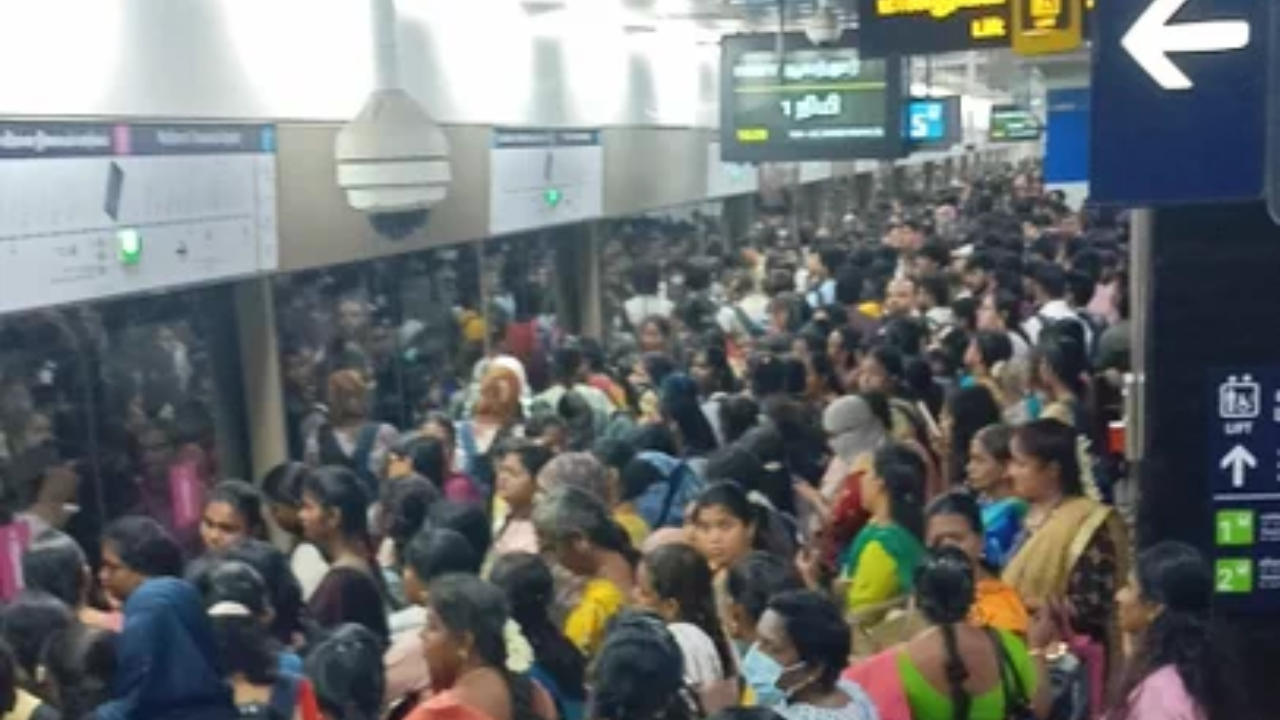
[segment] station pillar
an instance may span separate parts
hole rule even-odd
[[[1140,548],[1165,540],[1180,540],[1203,548],[1214,560],[1217,590],[1213,636],[1230,687],[1221,693],[1233,707],[1227,718],[1273,718],[1280,705],[1280,685],[1274,678],[1280,664],[1280,231],[1262,202],[1180,207],[1141,212],[1134,225],[1136,321],[1142,325],[1135,340],[1135,368],[1143,376],[1138,528]]]

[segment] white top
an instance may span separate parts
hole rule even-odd
[[[645,319],[651,316],[659,316],[665,318],[670,318],[676,306],[669,299],[656,295],[638,295],[629,299],[624,303],[624,307],[628,321],[633,328],[638,328]]]
[[[1072,320],[1080,323],[1085,333],[1086,350],[1093,346],[1092,330],[1076,311],[1071,308],[1065,300],[1055,299],[1047,302],[1030,318],[1023,324],[1023,329],[1031,343],[1037,343],[1046,320],[1055,322],[1066,320]]]
[[[329,569],[329,565],[316,547],[309,543],[301,543],[294,550],[290,559],[291,569],[301,586],[304,601],[308,601],[323,580]]]
[[[708,634],[696,625],[682,622],[668,624],[668,629],[682,649],[686,682],[693,687],[700,687],[721,681],[726,678],[724,668],[714,642]]]

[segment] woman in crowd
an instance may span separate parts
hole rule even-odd
[[[652,464],[637,460],[637,452],[634,446],[627,438],[606,438],[596,443],[592,452],[606,469],[608,477],[608,502],[614,521],[624,528],[634,548],[642,548],[651,530],[648,524],[640,514],[636,503],[649,487],[653,468]]]
[[[580,598],[564,622],[564,632],[586,656],[591,657],[600,647],[605,635],[608,622],[625,604],[633,589],[636,554],[624,532],[611,518],[605,506],[596,498],[577,488],[565,487],[554,491],[535,506],[533,518],[542,550],[553,555],[564,568],[585,581]]]
[[[211,551],[221,551],[247,537],[262,540],[268,539],[268,532],[263,513],[263,496],[255,487],[246,482],[235,480],[226,480],[215,485],[205,502],[200,530],[201,538],[205,549]]]
[[[941,445],[946,477],[950,487],[961,487],[965,482],[973,438],[983,429],[1001,421],[1002,410],[990,391],[982,386],[959,388],[949,396],[941,420]]]
[[[429,690],[429,672],[423,652],[421,633],[427,619],[424,605],[427,600],[427,587],[437,578],[451,573],[478,574],[484,559],[464,536],[453,530],[439,527],[420,530],[406,547],[404,555],[403,585],[409,606],[393,615],[390,620],[393,634],[391,644],[384,656],[386,671],[385,688],[388,702],[415,698],[417,694]]]
[[[736,646],[738,657],[743,656],[756,640],[756,628],[767,607],[768,601],[774,596],[784,592],[803,589],[804,585],[793,564],[777,556],[764,552],[752,552],[735,562],[728,572],[725,586],[727,590],[726,617],[726,627]]]
[[[336,628],[313,648],[306,658],[305,673],[313,684],[319,708],[325,720],[379,720],[382,710],[384,679],[380,660],[382,641],[362,625],[346,624]]]
[[[45,682],[39,664],[43,646],[51,635],[74,627],[75,620],[67,606],[51,595],[27,590],[20,593],[7,604],[0,608],[0,637],[16,662],[16,703],[12,712],[5,715],[7,720],[57,720],[56,710],[43,699]]]
[[[505,517],[498,523],[494,535],[493,551],[498,558],[509,553],[536,553],[538,549],[538,537],[532,521],[538,474],[553,457],[552,452],[543,446],[520,440],[514,440],[496,449],[495,456],[498,463],[496,493],[505,505]]]
[[[471,420],[458,425],[459,444],[465,458],[464,468],[468,476],[476,482],[484,496],[491,493],[496,477],[496,465],[491,453],[509,438],[522,435],[523,412],[520,400],[525,389],[519,375],[508,367],[493,364],[485,373],[481,380],[478,400],[471,414]]]
[[[555,704],[560,720],[584,720],[586,707],[586,660],[570,640],[563,634],[550,615],[555,593],[553,576],[545,562],[537,554],[516,553],[503,556],[491,568],[490,581],[504,592],[511,616],[531,645],[533,653],[533,663],[529,675],[550,694]]]
[[[523,675],[528,668],[511,666],[528,662],[528,658],[509,658],[506,640],[507,611],[503,592],[474,576],[457,574],[440,577],[430,585],[427,595],[427,622],[421,635],[431,680],[432,696],[409,715],[410,720],[462,719],[479,720],[556,720],[555,707],[547,693]]]
[[[1042,393],[1045,403],[1040,417],[1055,420],[1074,428],[1077,432],[1086,433],[1090,431],[1086,402],[1088,398],[1087,384],[1088,361],[1083,344],[1065,330],[1051,330],[1037,343],[1035,355],[1038,359],[1036,366],[1036,385]]]
[[[443,499],[438,487],[430,481],[417,475],[411,475],[384,484],[377,512],[382,542],[378,555],[378,562],[383,581],[395,607],[400,608],[406,603],[401,580],[403,569],[403,554],[405,547],[417,531],[422,528],[428,517],[432,507]]]
[[[634,604],[659,615],[682,649],[686,682],[699,693],[703,712],[714,713],[737,702],[736,661],[717,612],[710,568],[695,549],[683,544],[673,544],[658,548],[645,555],[639,567]]]
[[[997,424],[981,429],[971,442],[967,470],[968,487],[978,495],[982,510],[982,522],[985,529],[985,561],[998,570],[1005,566],[1016,541],[1022,532],[1027,507],[1025,501],[1016,496],[1010,474],[1012,430],[1009,426]]]
[[[425,434],[416,436],[401,444],[392,454],[389,475],[393,480],[417,475],[431,482],[441,496],[455,502],[483,504],[483,500],[479,491],[469,478],[452,468],[453,450],[448,439]]]
[[[450,573],[478,573],[484,559],[466,537],[442,523],[433,523],[417,533],[403,551],[402,583],[408,605],[388,618],[392,633],[391,644],[385,654],[387,701],[392,702],[403,700],[413,703],[418,694],[429,689],[426,663],[422,651],[420,632],[426,621],[426,612],[422,605],[426,598],[426,587],[434,578]]]
[[[637,418],[641,424],[658,424],[664,421],[661,403],[661,392],[662,382],[669,376],[677,372],[677,365],[671,357],[663,352],[647,352],[633,365],[629,381],[634,397],[633,405],[637,413]]]
[[[354,473],[339,467],[325,467],[310,472],[304,480],[301,519],[306,537],[321,550],[329,564],[329,571],[309,601],[310,617],[323,628],[331,628],[351,621],[363,625],[385,642],[389,638],[384,592],[379,571],[373,558],[368,528],[368,500],[362,485]]]
[[[231,685],[235,703],[242,715],[261,714],[268,708],[280,717],[318,720],[318,710],[311,684],[296,673],[282,670],[281,648],[267,631],[271,618],[265,583],[251,567],[241,562],[227,561],[213,564],[195,580],[211,622],[224,676]]]
[[[677,373],[664,378],[661,385],[661,410],[665,421],[677,434],[681,458],[692,461],[700,460],[704,464],[707,457],[717,449],[718,443],[713,429],[702,409],[696,384],[688,375]]]
[[[592,667],[590,717],[599,720],[693,720],[700,715],[696,699],[688,695],[684,680],[681,649],[662,622],[647,614],[628,612],[618,618]]]
[[[1025,636],[1030,624],[1029,613],[1017,592],[994,573],[984,554],[984,540],[983,523],[978,502],[970,495],[960,491],[953,491],[934,500],[926,510],[926,541],[929,548],[954,547],[964,552],[972,564],[975,581],[973,604],[969,619],[971,624],[981,627],[991,627]]]
[[[877,711],[862,689],[852,682],[840,679],[840,673],[848,664],[851,649],[851,632],[838,607],[825,597],[810,591],[785,592],[772,598],[757,627],[757,640],[742,662],[743,677],[761,706],[772,708],[787,720],[878,720]]]
[[[861,500],[861,476],[872,470],[872,456],[888,439],[887,428],[888,418],[878,415],[869,399],[852,394],[836,401],[826,408],[822,422],[832,451],[832,458],[820,486],[820,497],[814,500],[821,522],[821,561],[827,568],[833,568],[839,552],[860,533],[869,518]],[[802,489],[810,486],[803,484],[796,485],[802,495],[807,497],[812,494]],[[888,409],[886,405],[882,410],[887,416]]]
[[[692,527],[693,544],[705,560],[716,579],[718,589],[723,586],[724,578],[732,566],[759,546],[763,549],[764,526],[768,524],[767,511],[750,500],[745,490],[735,483],[724,482],[711,485],[699,496],[689,517]]]
[[[1214,588],[1212,567],[1198,550],[1180,543],[1166,542],[1154,546],[1139,554],[1134,572],[1117,596],[1121,628],[1132,640],[1132,651],[1117,700],[1106,716],[1115,720],[1191,720],[1227,717],[1216,695],[1222,673],[1211,652],[1210,617]]]
[[[21,570],[27,589],[47,593],[58,599],[74,612],[79,622],[85,625],[118,632],[123,625],[123,617],[117,612],[104,611],[94,607],[90,601],[93,585],[92,574],[82,549],[70,536],[55,532],[47,532],[32,543],[22,555]]]
[[[93,709],[109,701],[117,667],[116,648],[117,635],[111,631],[80,625],[55,633],[48,637],[41,655],[40,666],[45,669],[50,701],[59,711],[61,717],[70,720],[79,720],[92,717]]]
[[[1099,643],[1110,653],[1119,653],[1120,643],[1112,601],[1128,571],[1128,534],[1122,519],[1112,508],[1086,497],[1078,460],[1075,430],[1055,420],[1038,420],[1018,428],[1014,433],[1010,469],[1016,492],[1029,503],[1024,531],[1002,575],[1033,610],[1048,608],[1059,600],[1066,600],[1072,609],[1071,623],[1075,631]]]
[[[846,392],[854,392],[858,386],[857,382],[863,337],[861,332],[853,326],[845,326],[833,330],[828,339],[827,352],[836,373],[839,379],[841,388]]]
[[[982,386],[986,388],[1001,407],[1006,406],[1013,398],[1006,398],[1000,379],[1005,366],[1012,358],[1013,351],[1008,334],[1002,331],[985,330],[977,333],[973,336],[965,352],[963,360],[967,375],[961,383],[966,387]]]
[[[96,720],[232,720],[238,717],[231,690],[223,680],[215,636],[196,589],[187,582],[172,578],[155,578],[147,581],[130,596],[124,607],[126,622],[117,644],[118,669],[113,686],[113,699],[93,712]]]
[[[310,470],[301,462],[286,462],[271,469],[262,481],[262,489],[277,527],[289,535],[294,544],[290,552],[290,568],[302,587],[303,597],[309,599],[324,577],[329,567],[318,547],[306,541],[300,517],[303,479]]]
[[[397,440],[397,431],[393,426],[372,421],[369,414],[369,389],[360,372],[355,370],[339,370],[328,378],[329,421],[317,429],[307,446],[307,463],[313,467],[324,465],[350,468],[362,482],[367,492],[375,494],[379,481],[387,476],[387,469],[390,452]]]
[[[271,543],[257,540],[244,540],[228,549],[224,556],[225,560],[242,562],[255,570],[265,583],[267,599],[271,608],[269,630],[282,648],[300,648],[306,641],[309,630],[305,621],[306,606],[301,585],[290,570],[288,558]],[[301,663],[287,663],[291,653],[281,653],[282,669],[297,673],[301,671]]]
[[[1009,631],[993,631],[970,624],[975,588],[971,559],[959,548],[944,547],[931,552],[920,566],[915,592],[917,605],[927,627],[903,646],[885,652],[894,662],[872,659],[866,668],[856,668],[849,675],[866,677],[866,685],[877,688],[892,687],[894,680],[899,681],[913,720],[951,720],[964,717],[973,720],[999,720],[1029,714],[1035,706],[1037,717],[1047,710],[1047,676],[1044,672],[1042,650],[1035,660],[1023,642]],[[875,678],[872,673],[888,672],[897,678]],[[888,699],[877,693],[877,700],[883,704]]]
[[[420,426],[421,434],[428,437],[433,437],[443,442],[446,455],[446,465],[449,469],[451,483],[457,478],[472,482],[471,478],[463,474],[462,460],[459,456],[459,439],[456,425],[448,414],[437,411],[427,413]]]
[[[923,536],[924,464],[916,454],[904,446],[893,444],[880,448],[875,455],[872,472],[862,475],[860,492],[863,506],[870,515],[870,520],[843,554],[840,577],[848,583],[844,596],[845,605],[849,610],[874,616],[887,604],[895,603],[911,592],[915,570],[924,553]]]

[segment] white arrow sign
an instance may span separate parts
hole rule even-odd
[[[1233,20],[1170,24],[1174,17],[1190,0],[1154,0],[1123,38],[1121,44],[1141,67],[1165,90],[1187,90],[1193,88],[1193,81],[1168,57],[1172,53],[1201,53],[1237,50],[1245,47],[1250,43],[1251,28],[1246,20]]]
[[[1247,471],[1257,467],[1257,458],[1244,447],[1236,444],[1222,459],[1220,466],[1223,470],[1230,469],[1233,487],[1238,488],[1244,488]]]

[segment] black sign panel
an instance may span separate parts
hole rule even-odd
[[[1008,0],[859,0],[859,29],[864,57],[882,57],[890,55],[926,55],[982,49],[1010,47],[1011,8]]]
[[[902,72],[897,59],[863,60],[848,33],[844,44],[837,47],[814,47],[800,32],[783,35],[783,57],[779,57],[776,35],[729,35],[722,39],[722,138],[723,160],[731,162],[790,162],[810,160],[889,159],[900,157],[904,150],[902,127]]]
[[[863,57],[883,57],[891,55],[926,55],[975,50],[1010,47],[1012,43],[1012,0],[859,0],[859,30]],[[1028,17],[1038,17],[1059,7],[1058,13],[1064,17],[1069,0],[1017,0],[1023,3]],[[1084,35],[1088,38],[1092,23],[1092,12],[1097,0],[1083,0]]]

